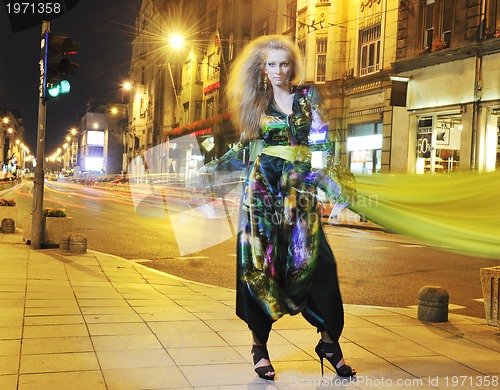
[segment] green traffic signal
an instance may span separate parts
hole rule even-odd
[[[63,80],[58,83],[59,84],[54,84],[49,87],[48,86],[47,93],[48,93],[50,97],[55,98],[62,94],[66,94],[70,92],[70,84],[67,80]]]
[[[69,61],[71,60],[67,57],[78,53],[79,43],[66,36],[48,32],[45,39],[44,67],[45,73],[45,89],[43,95],[46,98],[55,98],[62,94],[67,94],[70,90],[70,84],[64,77],[75,74],[78,70],[79,64]]]

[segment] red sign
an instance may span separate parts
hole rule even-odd
[[[214,82],[216,83],[211,84],[204,88],[203,92],[205,93],[203,94],[207,94],[213,91],[214,90],[218,89],[220,86],[220,81]]]

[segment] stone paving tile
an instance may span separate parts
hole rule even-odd
[[[180,368],[187,379],[192,386],[197,387],[239,385],[245,385],[254,382],[256,375],[252,368],[252,366],[247,363],[242,364],[230,364],[194,365],[182,366]],[[256,379],[267,385],[268,381]]]
[[[135,322],[133,323],[91,323],[87,324],[90,335],[94,336],[105,335],[143,335],[151,333],[151,329],[144,323]]]
[[[0,301],[5,300],[22,300],[25,298],[25,294],[24,292],[12,291],[0,291]]]
[[[58,353],[88,352],[94,351],[94,349],[89,336],[82,336],[78,337],[62,337],[23,339],[22,346],[22,354],[25,355],[29,354]]]
[[[175,311],[170,311],[154,313],[141,313],[140,316],[143,320],[150,322],[154,322],[155,321],[160,322],[175,321],[184,320],[191,321],[198,320],[197,316],[185,310],[179,310]]]
[[[162,349],[163,347],[157,338],[151,334],[147,334],[143,335],[130,335],[92,336],[92,341],[96,351],[116,351],[120,350],[123,351],[134,350],[157,349]]]
[[[372,326],[370,327],[360,328],[346,327],[342,333],[342,337],[348,340],[367,341],[379,341],[383,342],[389,340],[393,340],[394,338],[398,338],[398,329],[406,329],[406,327],[398,327],[394,332],[388,329],[382,327],[376,326]]]
[[[58,291],[54,291],[50,289],[46,291],[28,291],[26,294],[26,299],[31,301],[32,300],[50,300],[56,297],[63,300],[74,300],[74,295],[72,291],[68,289],[63,289],[65,290],[59,289]]]
[[[36,338],[70,337],[87,336],[88,334],[87,327],[83,324],[65,324],[63,325],[34,325],[24,326],[24,330],[23,339]]]
[[[426,356],[424,357],[414,357],[392,358],[391,360],[396,366],[417,377],[449,375],[450,371],[456,375],[474,376],[478,374],[478,372],[460,363],[443,356]]]
[[[220,347],[212,346],[210,347],[168,348],[168,352],[174,361],[178,366],[193,365],[231,364],[236,363],[242,363],[246,361],[230,346],[222,346]]]
[[[2,310],[5,308],[10,308],[23,307],[24,305],[24,298],[22,299],[1,299],[0,302],[0,310]]]
[[[30,316],[37,316],[60,315],[77,315],[81,314],[79,307],[75,305],[74,307],[41,307],[25,308],[25,316],[29,317]]]
[[[244,332],[248,332],[248,326],[242,320],[238,319],[231,319],[227,320],[205,320],[206,325],[212,329],[216,331],[231,331],[238,330]]]
[[[19,355],[21,347],[21,340],[19,339],[12,339],[10,340],[0,340],[0,356]]]
[[[384,342],[376,341],[357,341],[357,344],[363,348],[368,350],[381,357],[386,358],[418,356],[430,356],[439,355],[434,351],[424,347],[412,341],[401,338],[399,339]]]
[[[156,335],[162,344],[166,349],[173,348],[207,347],[228,346],[225,340],[216,333],[210,331],[206,332],[178,332],[172,331],[170,332],[163,332]]]
[[[17,374],[18,370],[19,360],[20,357],[18,353],[17,357],[12,355],[8,356],[0,356],[0,372],[4,375],[13,374]]]
[[[148,324],[155,334],[159,334],[167,332],[176,332],[180,333],[187,332],[202,332],[211,331],[213,330],[202,321],[196,320],[194,321],[177,321],[155,322],[157,321],[148,322]]]
[[[126,305],[122,305],[118,307],[110,306],[92,306],[80,307],[82,315],[100,315],[123,314],[134,314],[137,312],[132,308]]]
[[[153,349],[155,350],[147,349],[149,350],[117,351],[97,351],[96,354],[102,370],[114,369],[135,368],[162,367],[167,367],[176,366],[169,354],[164,349]]]
[[[78,304],[81,308],[88,307],[129,307],[129,305],[126,300],[120,299],[80,299],[78,300]]]
[[[0,340],[11,339],[21,339],[22,335],[22,327],[20,326],[0,326]]]
[[[76,300],[72,299],[32,299],[26,300],[25,307],[28,308],[47,308],[66,307],[71,308],[78,307]]]
[[[23,355],[21,356],[20,371],[21,374],[32,373],[53,372],[70,371],[81,371],[98,370],[99,366],[95,352],[78,352],[76,353],[70,353]]]
[[[84,319],[82,315],[50,315],[46,316],[36,316],[26,317],[24,323],[26,326],[33,325],[52,325],[75,324],[83,324],[85,323]]]
[[[19,390],[91,390],[107,390],[101,370],[95,370],[93,371],[58,372],[52,373],[30,374],[21,374],[19,380]]]
[[[168,297],[164,297],[160,299],[142,300],[130,300],[126,301],[128,305],[129,305],[135,308],[146,307],[165,307],[171,305],[172,303],[171,299]]]
[[[34,277],[27,280],[28,292],[31,288],[35,288],[39,286],[64,287],[69,288],[71,288],[71,285],[67,279],[61,280],[52,280],[40,278],[37,278],[35,274]]]
[[[0,279],[0,290],[2,292],[13,292],[24,293],[26,289],[25,284],[25,280],[23,279],[19,279],[19,283],[13,284],[7,284],[7,280],[3,279]]]
[[[4,327],[13,326],[22,326],[23,322],[23,317],[16,314],[17,315],[5,316],[1,316],[0,319],[0,328]],[[0,311],[2,311],[2,308],[0,308]]]
[[[98,315],[94,314],[88,315],[84,315],[85,320],[87,324],[102,323],[132,323],[134,322],[139,323],[143,322],[142,318],[136,313],[128,313],[126,314],[100,314]]]
[[[105,378],[108,390],[126,390],[149,389],[167,389],[192,388],[186,378],[178,367],[148,367],[146,368],[131,368],[123,369],[103,370],[103,374]]]
[[[17,383],[18,379],[17,375],[0,375],[0,389],[5,390],[17,390]]]

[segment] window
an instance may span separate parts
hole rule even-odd
[[[202,118],[202,101],[196,101],[195,104],[195,117],[194,119],[195,121],[203,119]]]
[[[350,154],[350,168],[351,172],[356,173],[371,174],[380,173],[381,168],[382,146],[383,141],[382,130],[382,123],[370,123],[349,125],[347,144],[347,149]]]
[[[461,122],[462,118],[460,113],[446,113],[448,114],[431,115],[421,116],[417,117],[417,129],[416,173],[420,174],[427,173],[440,173],[458,170],[460,159],[460,149],[462,126]]]
[[[260,36],[267,35],[269,32],[269,24],[268,19],[265,19],[258,24],[258,28],[257,35]]]
[[[433,48],[433,43],[438,44],[437,39],[439,39],[443,41],[437,50],[443,48],[443,43],[447,47],[451,47],[455,12],[455,0],[425,0],[422,14],[423,18],[422,24],[423,28],[423,37],[422,48],[428,51],[433,50],[435,51],[436,47]]]
[[[184,123],[190,123],[190,115],[189,106],[190,108],[189,102],[183,103]]]
[[[214,99],[212,98],[210,98],[206,100],[206,118],[211,118],[213,115],[214,117]]]
[[[360,76],[370,74],[379,71],[380,67],[380,47],[381,25],[377,24],[361,31],[360,32]]]
[[[317,38],[316,43],[316,82],[326,82],[326,66],[327,44],[327,38]]]
[[[442,37],[445,42],[447,47],[451,47],[451,39],[453,23],[454,11],[454,0],[443,0],[442,26]]]
[[[494,0],[486,1],[486,29],[485,33],[489,36],[493,36],[500,31],[500,3]]]
[[[295,28],[295,24],[296,12],[297,4],[296,0],[288,0],[287,3],[287,9],[285,17],[285,29],[286,31],[291,30]]]
[[[208,57],[208,69],[207,74],[209,79],[213,78],[214,75],[216,71],[217,67],[215,64],[215,54],[210,54]]]
[[[424,48],[431,49],[434,36],[433,20],[434,4],[434,0],[431,1],[427,0],[427,2],[424,14],[425,19],[424,23],[425,27],[424,40]]]

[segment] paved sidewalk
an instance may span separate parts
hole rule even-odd
[[[418,322],[416,308],[390,308],[346,305],[346,325],[341,342],[347,361],[359,371],[358,379],[342,380],[329,369],[321,379],[319,362],[314,350],[319,335],[301,316],[286,316],[277,322],[270,338],[269,349],[278,376],[275,383],[259,379],[253,371],[250,354],[251,337],[246,325],[234,315],[235,291],[184,280],[111,255],[91,251],[78,255],[56,249],[32,250],[22,242],[22,234],[0,234],[0,390],[22,389],[90,389],[316,389],[326,387],[341,389],[415,389],[457,389],[500,388],[500,329],[490,326],[482,319],[450,314],[448,323],[434,324]]]

